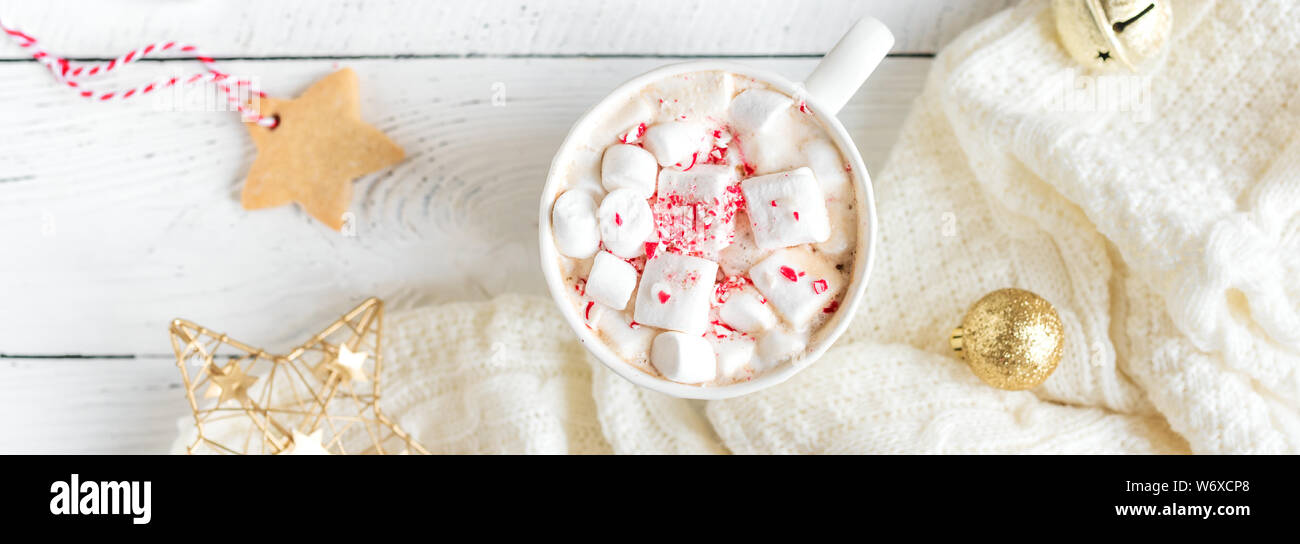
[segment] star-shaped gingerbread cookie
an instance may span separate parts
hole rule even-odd
[[[352,181],[359,176],[396,164],[404,158],[404,151],[384,134],[360,119],[358,78],[351,69],[346,68],[323,77],[295,99],[285,100],[266,97],[260,99],[260,114],[278,119],[278,124],[272,129],[249,123],[247,127],[258,153],[243,187],[241,201],[245,209],[257,209],[297,202],[313,217],[336,230],[341,229],[352,196]]]

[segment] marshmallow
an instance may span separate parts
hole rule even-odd
[[[749,178],[741,182],[741,188],[746,200],[746,209],[756,244],[763,249],[775,249],[807,243],[824,242],[830,237],[830,229],[827,209],[821,190],[811,170],[805,167],[791,171]]]
[[[770,369],[781,362],[799,354],[806,348],[806,343],[802,338],[779,330],[773,330],[762,337],[756,345],[757,357],[755,364],[756,369],[760,371]]]
[[[727,166],[699,164],[688,171],[665,169],[660,171],[657,180],[657,189],[659,198],[667,198],[671,195],[678,195],[687,203],[704,203],[720,207],[728,197],[728,188],[735,183],[735,170]]]
[[[756,289],[766,297],[770,305],[796,330],[805,330],[814,317],[822,314],[825,309],[844,287],[845,278],[826,260],[802,248],[776,251],[749,270],[749,276]]]
[[[595,322],[594,327],[614,352],[625,359],[634,360],[644,356],[650,350],[652,341],[659,330],[633,323],[628,317],[627,313],[606,308],[598,304],[593,307],[592,312]]]
[[[651,347],[650,357],[652,365],[667,379],[678,383],[696,384],[714,380],[717,374],[716,359],[710,343],[700,336],[671,331],[666,331],[656,336]]]
[[[802,136],[796,136],[806,130],[795,122],[795,116],[789,114],[792,100],[784,94],[766,90],[752,89],[738,95],[730,106],[730,126],[742,137],[737,140],[746,161],[756,174],[764,174],[789,170],[807,164],[796,143]]]
[[[751,334],[756,334],[771,328],[777,323],[777,317],[766,302],[752,289],[747,287],[739,291],[731,293],[725,302],[719,308],[719,316],[724,323],[740,331]]]
[[[747,215],[742,211],[735,216],[734,225],[734,230],[730,244],[719,252],[719,265],[727,275],[743,275],[755,264],[765,257],[767,252],[757,247],[752,236],[752,232]]]
[[[657,104],[662,118],[699,120],[708,117],[722,118],[725,114],[734,92],[734,80],[732,74],[722,71],[683,73],[663,79],[646,90],[645,94],[652,104]]]
[[[687,171],[664,169],[659,172],[655,207],[658,233],[672,246],[690,254],[715,259],[719,251],[731,244],[735,228],[736,196],[731,188],[735,181],[735,169],[720,165],[698,165]]]
[[[744,134],[751,135],[759,133],[780,114],[788,110],[793,103],[791,98],[781,93],[762,89],[750,89],[735,97],[730,104],[730,125]]]
[[[697,159],[703,162],[702,158],[694,155],[707,153],[712,142],[708,129],[703,123],[688,121],[673,121],[653,125],[648,128],[642,138],[644,147],[654,155],[661,166],[682,169],[690,168]]]
[[[554,203],[552,217],[553,231],[558,251],[565,256],[580,259],[590,258],[599,247],[601,233],[597,223],[595,202],[589,193],[579,190],[569,190],[559,196]]]
[[[764,132],[744,138],[740,142],[745,159],[753,169],[752,175],[761,175],[787,171],[807,165],[807,159],[791,141],[791,135],[796,129],[790,120],[784,119],[778,122],[770,123]]]
[[[590,273],[586,281],[585,288],[585,295],[592,300],[615,310],[623,310],[636,286],[638,273],[633,265],[609,252],[603,251],[596,254]]]
[[[755,352],[755,343],[752,339],[739,335],[732,335],[723,337],[711,336],[707,340],[712,346],[717,362],[717,376],[721,378],[734,378],[741,374],[753,359]]]
[[[564,177],[570,181],[565,191],[582,190],[588,192],[594,198],[603,195],[606,191],[601,184],[600,177],[600,165],[602,152],[598,150],[593,150],[583,147],[574,150],[572,160]]]
[[[716,263],[701,258],[686,256],[659,250],[645,265],[635,302],[634,320],[642,324],[698,335],[702,334],[708,326],[710,305],[717,271]]]
[[[655,192],[658,167],[655,157],[649,152],[635,145],[617,144],[609,147],[605,150],[601,165],[601,181],[604,188],[609,191],[624,189],[635,190],[642,199],[649,199]]]
[[[826,241],[813,245],[818,252],[835,259],[839,259],[855,248],[856,244],[857,227],[856,222],[858,218],[853,212],[850,204],[839,200],[827,201],[827,208],[831,231],[830,237]]]
[[[804,144],[802,151],[822,190],[823,194],[828,201],[843,201],[847,203],[853,202],[849,173],[845,169],[845,162],[836,148],[830,141],[824,138],[815,138]]]
[[[641,255],[645,252],[644,244],[654,232],[655,224],[654,216],[646,200],[634,189],[620,189],[608,193],[604,198],[597,213],[600,238],[606,249],[618,256],[626,258],[633,258]]]

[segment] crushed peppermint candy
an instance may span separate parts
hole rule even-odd
[[[620,142],[626,144],[637,143],[647,130],[647,124],[643,122],[634,127],[618,138]]]
[[[722,240],[722,246],[728,245],[734,236],[734,223],[737,212],[744,208],[744,199],[738,182],[726,187],[724,197],[701,202],[680,193],[658,194],[652,203],[652,207],[660,246],[674,252],[696,257],[717,258],[712,253]]]
[[[643,273],[647,258],[646,256],[638,256],[638,257],[622,259],[632,265],[637,272],[639,274]]]
[[[747,277],[739,275],[729,275],[717,283],[715,289],[715,300],[718,305],[726,302],[732,292],[741,290],[747,285],[752,284],[752,281]]]
[[[749,336],[728,325],[720,320],[713,320],[709,323],[712,325],[712,334],[719,340],[731,338],[737,336]],[[709,333],[707,330],[704,336],[707,337]]]
[[[684,171],[690,171],[696,164],[698,159],[699,151],[693,153],[691,157],[691,162],[687,167],[682,170]],[[676,166],[680,167],[683,165],[680,163],[676,163]]]
[[[798,275],[795,270],[788,266],[781,266],[779,269],[780,274],[788,280],[792,282],[798,282],[799,273]]]
[[[714,129],[713,134],[714,142],[712,147],[705,157],[705,164],[709,164],[726,165],[729,146],[731,139],[731,135],[728,129]]]
[[[824,279],[818,279],[812,283],[812,287],[815,294],[821,294],[827,291],[829,287],[828,282]]]

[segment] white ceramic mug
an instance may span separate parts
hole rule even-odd
[[[864,82],[892,47],[895,38],[880,21],[867,16],[859,21],[822,60],[803,84],[793,82],[781,75],[732,63],[709,61],[689,62],[660,67],[625,82],[580,118],[573,126],[552,163],[541,199],[539,219],[539,235],[541,266],[550,292],[566,321],[588,350],[607,367],[635,384],[676,397],[704,399],[723,399],[750,393],[781,383],[817,360],[847,328],[863,299],[875,247],[876,215],[870,179],[857,147],[835,115]],[[700,386],[675,383],[638,369],[618,355],[588,327],[570,297],[558,264],[561,257],[556,248],[551,226],[552,205],[566,182],[564,173],[576,147],[574,139],[585,134],[608,113],[610,105],[649,85],[674,75],[701,71],[724,71],[754,78],[790,96],[803,99],[822,123],[844,158],[848,159],[855,188],[858,222],[857,243],[852,279],[838,311],[815,335],[802,356],[767,371],[748,381],[718,386]]]

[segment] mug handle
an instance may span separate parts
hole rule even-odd
[[[829,114],[836,115],[870,75],[893,46],[895,38],[884,24],[874,17],[866,16],[859,20],[822,59],[804,83],[804,88],[820,107],[830,109]]]

